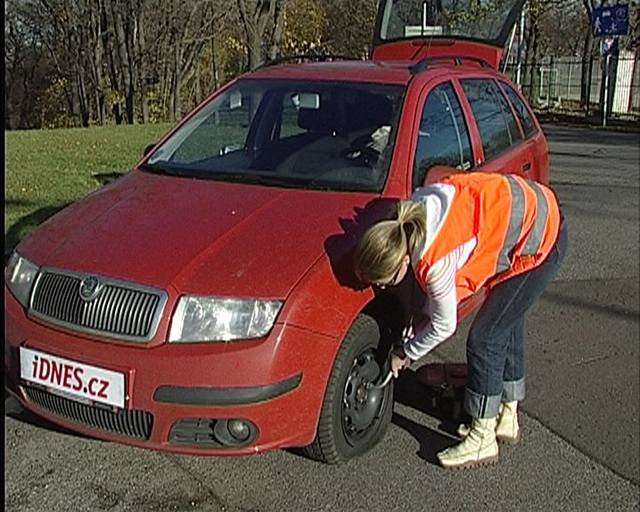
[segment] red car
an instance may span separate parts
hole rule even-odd
[[[541,128],[517,89],[497,70],[507,37],[523,1],[499,2],[500,12],[481,11],[474,16],[474,32],[463,37],[455,24],[467,11],[423,9],[422,2],[381,2],[372,59],[271,65],[245,75],[216,92],[149,151],[131,172],[53,216],[18,245],[6,267],[4,364],[9,388],[27,409],[65,427],[94,437],[160,450],[202,455],[250,454],[283,447],[305,447],[310,456],[334,464],[364,452],[381,439],[391,419],[394,386],[372,387],[384,374],[388,350],[402,324],[403,300],[360,286],[352,275],[350,252],[366,227],[391,211],[396,199],[407,197],[446,166],[465,172],[483,171],[510,172],[548,183],[548,148]],[[459,307],[462,318],[482,300],[481,294]]]

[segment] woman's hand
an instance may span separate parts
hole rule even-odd
[[[402,336],[402,342],[403,344],[407,343],[412,340],[415,336],[415,330],[413,324],[413,318],[408,325],[403,329]]]
[[[398,378],[399,371],[410,366],[411,360],[407,357],[403,358],[395,354],[392,354],[391,359],[391,370],[395,378]]]
[[[404,351],[400,345],[392,354],[391,357],[391,370],[395,378],[399,376],[399,371],[409,367],[411,362],[410,358],[406,356]],[[415,333],[413,323],[413,317],[402,331],[402,344],[408,343],[410,341],[415,337]]]

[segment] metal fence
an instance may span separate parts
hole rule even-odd
[[[604,91],[603,82],[605,74],[606,57],[596,56],[586,63],[588,70],[587,93],[589,97],[589,104],[581,106],[582,72],[583,60],[573,57],[547,57],[532,68],[522,67],[519,74],[515,63],[508,65],[505,72],[516,84],[518,74],[521,78],[520,88],[534,108],[553,111],[578,112],[589,114],[601,113],[604,105]],[[640,119],[640,56],[630,52],[622,51],[619,56],[609,58],[608,115],[613,118],[636,120]]]

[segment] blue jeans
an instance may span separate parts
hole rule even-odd
[[[491,290],[487,298],[475,317],[470,329],[467,342],[468,381],[465,394],[464,409],[474,418],[491,418],[498,415],[500,401],[519,401],[525,398],[524,332],[525,313],[540,296],[556,275],[565,256],[568,240],[566,227],[563,221],[555,246],[542,264],[527,272],[504,281]]]

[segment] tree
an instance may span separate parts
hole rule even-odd
[[[317,52],[327,51],[325,47],[325,37],[328,22],[323,2],[316,0],[288,0],[284,16],[284,34],[282,44],[282,54],[287,55],[302,55]]]
[[[540,30],[540,45],[541,53],[545,55],[564,56],[579,56],[582,52],[582,45],[584,33],[587,22],[582,7],[579,2],[573,0],[560,3],[552,3],[542,13],[539,20]]]
[[[170,73],[171,78],[170,111],[173,118],[178,120],[183,115],[182,100],[182,87],[195,77],[199,60],[206,45],[215,35],[215,28],[221,26],[227,11],[222,0],[205,2],[188,0],[173,0],[169,6],[168,16],[170,20],[168,44],[172,50],[170,54],[172,58]]]
[[[87,38],[90,45],[88,49],[89,53],[88,64],[95,102],[95,110],[99,124],[103,125],[106,120],[106,94],[104,88],[104,48],[102,44],[102,40],[107,29],[103,14],[104,9],[103,4],[103,0],[96,0],[87,5],[88,14],[87,18],[88,24],[87,26],[88,30]]]
[[[95,51],[98,44],[91,26],[85,22],[92,17],[95,7],[95,2],[91,0],[38,0],[39,12],[39,21],[48,28],[44,40],[58,75],[63,81],[65,93],[71,111],[80,117],[82,126],[88,126],[91,115],[91,108],[89,100],[91,84],[91,75],[86,72],[95,66],[90,54]]]
[[[566,28],[562,27],[561,31],[557,33],[550,26],[556,20],[566,15],[565,9],[572,8],[566,0],[529,0],[525,5],[526,19],[524,39],[525,55],[525,74],[523,82],[525,84],[524,91],[531,99],[539,84],[538,65],[542,54],[549,52],[550,47],[554,47],[553,54],[558,48],[557,43],[564,43],[568,40]]]
[[[286,5],[285,20],[285,34],[282,45],[285,55],[302,55],[312,53],[354,56],[358,58],[365,57],[369,52],[372,39],[377,4],[376,0],[354,0],[347,4],[339,0],[289,0]]]
[[[588,111],[589,103],[591,71],[593,48],[593,38],[591,30],[592,23],[593,7],[594,7],[593,0],[582,0],[583,5],[586,12],[588,25],[584,33],[582,52],[581,77],[581,83],[580,106]]]
[[[240,18],[243,25],[248,58],[248,69],[254,69],[263,63],[267,57],[272,59],[277,56],[283,33],[285,0],[237,0]]]
[[[341,0],[327,0],[323,2],[327,22],[324,37],[325,43],[330,53],[343,54],[362,58],[368,55],[372,40],[375,18],[377,10],[377,2],[373,0],[352,0],[348,3]]]
[[[45,51],[42,42],[41,24],[34,23],[32,13],[33,5],[28,2],[19,2],[15,0],[9,0],[5,6],[5,88],[4,92],[5,106],[5,128],[28,128],[35,125],[40,126],[37,117],[39,99],[48,85],[48,69],[43,63]]]
[[[108,74],[112,89],[116,96],[113,102],[113,112],[117,125],[126,119],[127,124],[134,124],[136,117],[136,100],[139,86],[145,81],[144,67],[140,65],[144,53],[145,14],[149,2],[145,0],[112,0],[101,4],[101,13],[102,23],[105,29],[102,33],[102,44],[107,58]],[[145,95],[143,94],[141,99],[144,104]],[[124,112],[121,110],[124,101]]]

